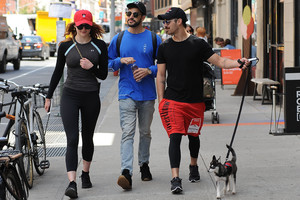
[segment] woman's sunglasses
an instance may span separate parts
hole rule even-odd
[[[82,24],[78,26],[77,25],[78,30],[82,30],[83,28],[87,29],[91,29],[91,27],[93,27],[88,24]]]
[[[135,18],[137,18],[140,14],[141,16],[141,14],[137,12],[133,12],[133,13],[131,11],[127,11],[129,12],[126,12],[126,16],[129,17],[133,14],[134,19]]]

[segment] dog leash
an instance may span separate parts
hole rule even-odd
[[[251,73],[252,69],[250,64],[248,68],[247,66],[248,74],[247,72],[246,82],[244,86],[244,88],[241,102],[238,115],[235,126],[234,130],[231,140],[229,147],[230,146],[231,148],[235,137],[236,132],[240,118],[241,113],[245,97],[247,87]],[[251,62],[252,61],[256,61],[255,65],[256,64],[257,64],[259,60],[257,57],[255,58],[247,59]],[[229,148],[226,156],[226,160],[227,162],[230,153],[230,149]],[[242,66],[246,63],[242,62],[240,66],[241,69],[242,67]]]

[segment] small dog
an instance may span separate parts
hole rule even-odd
[[[232,159],[230,161],[226,161],[223,165],[220,161],[220,158],[216,159],[215,155],[214,155],[210,164],[209,172],[213,172],[215,176],[217,193],[216,199],[221,199],[220,184],[221,181],[225,181],[224,192],[225,195],[226,193],[226,189],[228,193],[230,190],[230,182],[232,182],[232,194],[236,194],[236,172],[237,174],[236,155],[234,149],[228,145],[225,146],[230,150],[230,151],[232,155]]]

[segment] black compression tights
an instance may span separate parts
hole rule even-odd
[[[67,140],[66,165],[67,171],[76,171],[78,163],[78,155],[79,129],[79,111],[81,115],[82,128],[81,132],[82,136],[82,154],[83,160],[90,162],[92,160],[94,149],[93,139],[94,131],[100,110],[101,103],[100,105],[99,93],[98,91],[92,92],[84,92],[73,90],[68,88],[64,88],[63,93],[61,100],[61,106],[60,110],[63,123],[66,134]]]
[[[169,156],[171,168],[179,168],[180,166],[181,156],[181,152],[180,147],[181,141],[183,134],[178,133],[174,133],[170,135],[169,152]],[[200,141],[199,136],[197,137],[190,136],[188,135],[189,140],[189,144],[190,156],[193,158],[198,158],[199,151],[200,147]]]

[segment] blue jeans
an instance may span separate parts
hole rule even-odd
[[[138,154],[138,163],[141,167],[143,163],[149,163],[150,151],[151,136],[151,132],[150,128],[153,118],[155,100],[147,101],[135,101],[129,98],[127,99],[120,99],[119,101],[120,119],[120,123],[122,131],[121,148],[121,173],[124,169],[128,169],[132,175],[133,167],[133,161],[134,155],[133,157],[134,148],[133,146],[136,127],[137,116],[138,118],[138,124],[140,135],[139,147]]]

